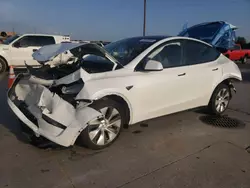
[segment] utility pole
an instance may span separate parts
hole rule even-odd
[[[145,36],[146,26],[146,0],[144,0],[144,16],[143,29],[143,36]]]

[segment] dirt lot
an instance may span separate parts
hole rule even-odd
[[[6,101],[6,78],[2,78],[0,85],[1,90],[0,97],[1,110],[0,123],[0,187],[17,188],[60,188],[105,187],[109,188],[116,187],[173,187],[177,188],[182,187],[196,188],[200,187],[211,188],[245,188],[250,187],[250,149],[246,149],[250,146],[250,63],[246,65],[240,65],[244,81],[236,84],[237,93],[234,97],[226,114],[230,117],[242,121],[236,126],[233,121],[225,123],[223,127],[217,127],[206,124],[200,120],[206,116],[202,111],[187,111],[159,118],[135,125],[123,131],[119,139],[109,148],[99,151],[93,151],[77,146],[70,148],[55,148],[39,149],[29,144],[20,133],[18,121],[8,107]]]

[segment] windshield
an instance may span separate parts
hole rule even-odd
[[[14,35],[14,36],[9,37],[3,41],[3,45],[4,44],[8,45],[9,44],[21,36],[17,35]]]
[[[203,40],[206,42],[210,43],[213,39],[215,35],[220,28],[221,28],[222,24],[218,22],[214,23],[211,23],[202,25],[198,25],[190,28],[185,31],[184,32],[180,34],[182,36],[194,38],[198,39]]]
[[[131,61],[146,49],[150,46],[156,42],[160,40],[160,38],[155,38],[138,37],[134,38],[130,38],[121,40],[107,44],[104,48],[107,52],[119,61],[123,66],[127,64]]]
[[[241,48],[239,47],[241,46],[235,45],[233,49],[236,50],[240,50]]]

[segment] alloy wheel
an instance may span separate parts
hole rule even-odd
[[[215,103],[215,107],[217,112],[221,113],[225,111],[229,103],[230,98],[230,94],[228,90],[226,88],[222,88],[224,89],[221,89],[218,93],[216,97]]]
[[[121,116],[119,112],[116,108],[112,107],[107,107],[100,109],[101,114],[102,112],[102,116],[97,118],[93,120],[88,123],[88,134],[90,139],[93,143],[97,145],[102,146],[106,145],[114,140],[118,135],[120,131],[121,127]]]

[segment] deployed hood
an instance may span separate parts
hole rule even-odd
[[[214,46],[214,47],[226,49],[230,49],[234,47],[236,38],[235,29],[236,31],[237,27],[229,23],[222,21],[218,21],[216,22],[208,22],[195,25],[189,28],[185,27],[184,27],[183,31],[179,33],[179,36],[182,36],[194,38],[204,41]]]
[[[57,44],[49,45],[45,46],[36,51],[32,54],[32,57],[40,63],[43,64],[49,61],[51,61],[56,57],[61,54],[66,54],[70,53],[75,57],[82,57],[85,55],[90,54],[105,57],[115,64],[121,64],[105,50],[101,47],[96,44],[90,43],[59,43],[61,44]]]

